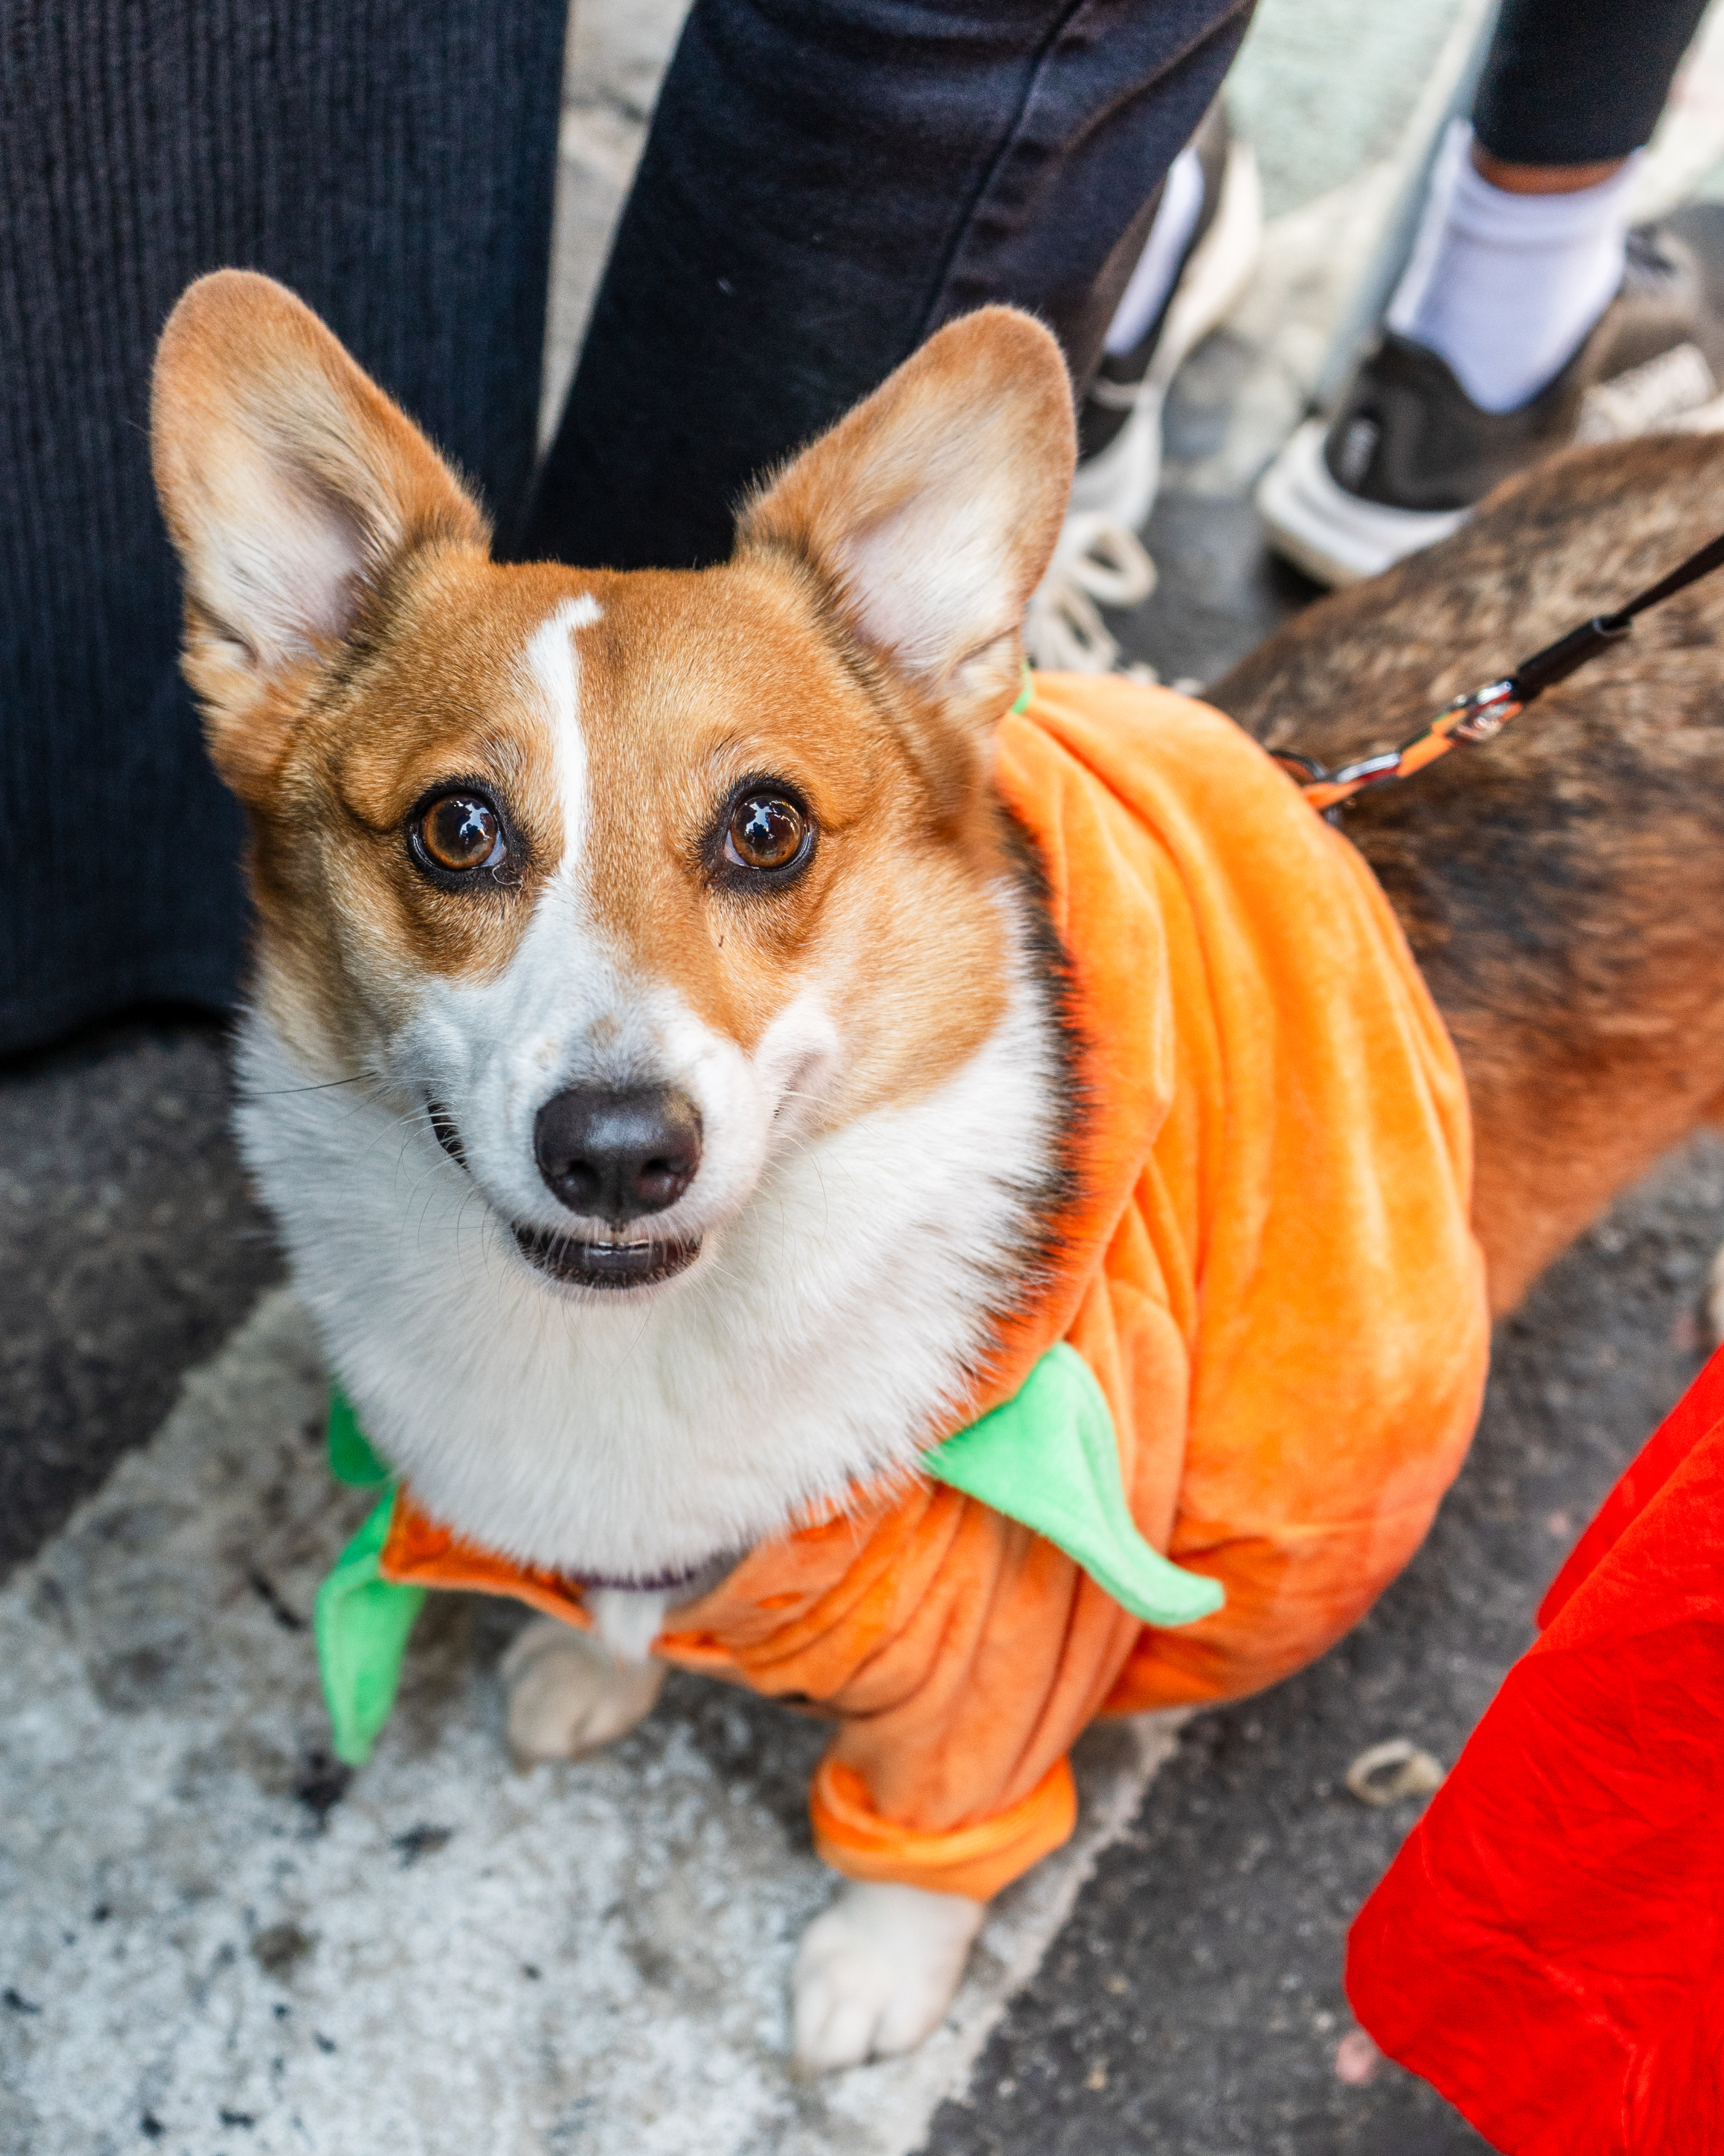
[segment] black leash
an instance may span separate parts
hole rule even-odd
[[[1460,744],[1475,745],[1490,740],[1537,697],[1628,635],[1636,617],[1724,565],[1724,534],[1719,536],[1617,611],[1595,616],[1521,662],[1513,673],[1453,701],[1424,728],[1399,747],[1331,771],[1296,752],[1281,749],[1268,752],[1296,780],[1314,808],[1328,815],[1367,788],[1411,777]]]

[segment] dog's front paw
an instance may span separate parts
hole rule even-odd
[[[521,1766],[550,1759],[575,1759],[614,1741],[645,1717],[656,1702],[665,1673],[663,1664],[622,1661],[574,1627],[546,1617],[530,1624],[517,1635],[502,1660],[501,1672],[507,1696],[507,1737],[512,1755]]]
[[[794,2049],[799,2064],[825,2071],[915,2048],[938,2025],[957,1989],[972,1944],[987,1911],[985,1902],[902,1885],[848,1881],[829,1908],[809,1925],[801,1941],[793,1978]]]

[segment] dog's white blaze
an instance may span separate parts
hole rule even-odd
[[[525,655],[526,673],[542,694],[548,712],[563,822],[565,869],[577,858],[586,824],[587,754],[579,710],[580,660],[574,637],[580,629],[596,624],[603,616],[596,598],[589,593],[562,601],[527,642]]]
[[[403,1091],[393,1101],[292,1089],[303,1074],[260,1014],[249,1019],[242,1045],[249,1100],[239,1117],[247,1152],[288,1237],[298,1286],[320,1314],[333,1363],[372,1435],[434,1514],[516,1558],[577,1573],[644,1578],[690,1568],[781,1531],[806,1502],[841,1498],[857,1481],[911,1463],[958,1405],[1003,1270],[1012,1266],[1054,1143],[1059,1053],[1013,891],[998,895],[1015,938],[1006,1016],[968,1064],[933,1092],[810,1141],[800,1132],[842,1050],[818,990],[782,1013],[752,1056],[705,1027],[662,986],[627,983],[565,891],[542,908],[502,981],[444,993],[400,1048]],[[667,1234],[703,1233],[701,1257],[660,1288],[616,1295],[564,1291],[531,1271],[513,1245],[510,1222],[569,1224],[532,1170],[531,1117],[605,1015],[605,1063],[639,1053],[696,1094],[706,1127],[706,1158],[688,1195],[659,1219]],[[445,1158],[412,1100],[430,1074],[457,1117],[473,1174]]]

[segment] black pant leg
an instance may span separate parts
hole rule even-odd
[[[1094,363],[1106,321],[1094,296],[1111,254],[1199,121],[1244,34],[1252,0],[697,0],[671,65],[603,282],[566,413],[543,475],[522,550],[596,567],[687,566],[727,555],[734,507],[752,480],[875,387],[941,321],[992,299],[1036,309],[1064,335],[1075,371]]]
[[[1665,101],[1670,82],[1704,11],[1706,0],[1503,0],[1472,115],[1476,138],[1489,152],[1507,162],[1537,165],[1580,165],[1623,158],[1649,141]]]
[[[86,1019],[145,1000],[225,1005],[233,995],[244,933],[239,815],[209,769],[177,664],[179,606],[175,566],[152,500],[146,430],[152,346],[170,307],[191,278],[223,264],[268,270],[297,290],[459,462],[504,520],[519,513],[535,446],[565,10],[560,0],[107,0],[0,1],[0,1050],[30,1045]]]

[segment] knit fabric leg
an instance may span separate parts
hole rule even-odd
[[[177,669],[177,578],[150,486],[147,434],[149,372],[156,334],[187,281],[223,264],[267,270],[298,290],[463,467],[505,522],[517,512],[530,474],[541,362],[565,6],[553,0],[162,0],[143,10],[125,0],[0,0],[0,192],[8,218],[0,278],[0,762],[7,834],[0,853],[0,1050],[21,1049],[128,1004],[177,999],[220,1008],[233,998],[244,942],[239,815],[209,769]]]
[[[726,556],[735,507],[752,480],[872,389],[941,322],[992,300],[1035,309],[1059,331],[1079,380],[1095,365],[1111,312],[1143,244],[1146,206],[1199,121],[1246,28],[1249,0],[696,0],[670,69],[600,291],[569,403],[542,479],[524,550],[590,565],[684,567]]]

